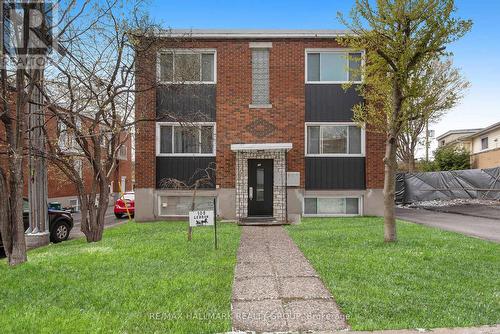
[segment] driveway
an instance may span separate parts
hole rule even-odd
[[[457,232],[466,235],[495,242],[500,243],[500,217],[497,219],[478,217],[455,213],[431,211],[426,209],[402,208],[396,207],[396,217],[399,219],[415,223],[438,228],[449,231]]]

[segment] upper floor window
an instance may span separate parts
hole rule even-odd
[[[364,147],[365,145],[364,130],[353,123],[340,123],[318,124],[313,124],[309,123],[306,127],[307,131],[306,135],[307,147],[306,155],[313,156],[317,155],[332,156],[364,156]]]
[[[158,61],[159,80],[164,83],[216,83],[216,54],[215,50],[167,50],[159,52]]]
[[[122,144],[119,149],[117,157],[117,159],[122,160],[127,160],[127,146],[124,144]]]
[[[484,150],[488,149],[489,147],[488,137],[486,137],[481,139],[481,149]]]
[[[270,104],[269,95],[269,49],[253,49],[252,52],[252,105],[257,106],[265,106]]]
[[[361,83],[362,79],[362,74],[363,52],[359,51],[353,52],[338,50],[308,50],[306,53],[306,83],[349,83],[347,82]]]
[[[169,123],[157,123],[157,130],[156,134],[157,142],[157,156],[172,155],[186,155],[191,156],[195,155],[206,156],[211,156],[215,155],[215,123],[195,123],[189,124]]]

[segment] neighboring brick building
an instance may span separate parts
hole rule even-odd
[[[157,122],[137,122],[136,130],[136,219],[153,220],[171,216],[185,216],[190,206],[193,190],[165,188],[165,180],[176,179],[189,184],[208,166],[217,166],[212,175],[212,183],[197,192],[197,208],[209,207],[212,199],[217,197],[218,213],[225,219],[271,216],[278,220],[298,220],[302,216],[349,215],[381,215],[383,211],[383,172],[384,136],[359,128],[352,121],[352,106],[362,101],[354,87],[344,90],[341,83],[362,81],[360,70],[365,53],[341,48],[335,39],[344,32],[332,31],[216,31],[212,30],[174,31],[161,34],[151,49],[137,53],[137,74],[136,119],[157,119]]]
[[[78,208],[78,193],[75,186],[60,170],[55,164],[49,162],[47,171],[48,191],[48,202],[60,202],[63,208],[75,207]],[[118,158],[118,164],[111,181],[111,192],[118,193],[118,182],[124,187],[124,191],[133,191],[133,183],[132,170],[133,166],[132,155],[132,139],[130,135],[128,139],[124,144],[121,153]],[[49,118],[45,125],[49,137],[53,140],[59,140],[61,145],[71,145],[72,140],[68,134],[64,135],[64,140],[60,137],[61,130],[56,118]],[[5,139],[5,129],[0,121],[0,166],[7,169],[7,156]],[[86,188],[90,189],[93,175],[88,163],[83,158],[79,164]],[[27,155],[25,158],[24,181],[24,194],[28,198],[28,183],[30,182],[29,161]],[[11,108],[15,106],[13,101]],[[110,205],[115,204],[111,200]],[[24,153],[28,154],[27,148]]]

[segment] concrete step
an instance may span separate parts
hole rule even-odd
[[[284,221],[279,221],[277,220],[273,217],[250,217],[246,218],[243,218],[238,221],[238,225],[243,226],[275,226],[288,225],[291,223]]]

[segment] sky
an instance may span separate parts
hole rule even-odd
[[[337,20],[337,12],[348,14],[355,0],[268,0],[240,1],[214,0],[210,1],[190,0],[153,0],[151,4],[151,16],[166,28],[179,28],[258,29],[342,29],[346,28]],[[457,15],[465,19],[472,19],[474,24],[472,30],[462,39],[449,46],[448,50],[452,52],[455,66],[461,69],[463,74],[472,85],[459,105],[448,113],[440,122],[430,127],[439,135],[451,129],[474,128],[481,128],[500,121],[500,83],[496,82],[500,77],[500,1],[496,0],[456,0]]]

